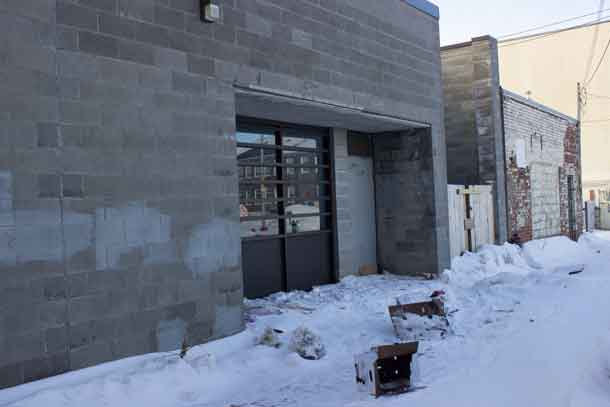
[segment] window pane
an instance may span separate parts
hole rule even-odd
[[[320,216],[310,216],[312,217],[288,218],[286,220],[286,233],[289,234],[308,232],[317,231],[321,230]]]
[[[315,202],[318,207],[317,202],[320,196],[319,193],[319,184],[311,184],[286,184],[284,187],[284,196],[287,198],[292,198],[298,202],[311,203]]]
[[[241,222],[241,237],[273,236],[279,234],[279,221],[275,219],[270,220],[266,220],[246,221]]]
[[[293,180],[301,182],[318,182],[320,179],[320,168],[313,168],[319,161],[319,157],[317,153],[294,151],[283,151],[282,153],[284,162],[286,166],[286,180]],[[313,167],[311,168],[301,168],[304,166]],[[299,168],[289,167],[292,165],[296,166]]]
[[[313,149],[318,149],[319,145],[318,140],[315,138],[290,137],[289,137],[283,137],[282,141],[282,145],[285,147],[310,148]]]
[[[237,132],[236,137],[238,143],[258,144],[271,145],[275,145],[275,135],[271,132],[263,133],[265,132]]]
[[[238,155],[238,161],[241,166],[261,166],[262,164],[269,165],[274,165],[276,162],[276,155],[274,150],[270,150],[259,148],[237,147]]]
[[[251,184],[240,184],[240,203],[244,205],[250,214],[245,216],[265,216],[269,214],[277,215],[277,208],[273,205],[267,204],[264,208],[259,208],[260,201],[272,201],[278,198],[277,185]]]
[[[282,145],[288,148],[292,147],[301,148],[322,149],[321,139],[328,134],[327,130],[312,128],[297,128],[287,127],[282,130],[283,137],[282,138]]]

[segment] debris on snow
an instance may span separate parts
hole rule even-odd
[[[266,327],[262,335],[258,337],[256,342],[257,344],[274,348],[281,348],[281,341],[278,334],[278,331],[273,329],[270,327]]]
[[[435,337],[443,337],[446,335],[449,325],[446,315],[444,304],[440,297],[444,295],[444,291],[435,291],[434,295],[436,298],[431,301],[400,305],[400,300],[398,305],[388,307],[393,326],[397,335],[401,340],[410,341],[428,339]]]
[[[359,268],[358,273],[359,276],[366,276],[379,274],[377,265],[372,265],[368,264],[370,265],[364,265]]]
[[[418,342],[407,343],[374,347],[369,352],[356,356],[355,360],[356,376],[356,381],[358,385],[358,389],[369,393],[376,397],[386,394],[397,394],[409,391],[411,384],[412,367],[413,357],[418,350]]]
[[[318,335],[306,327],[303,326],[298,328],[293,332],[289,348],[303,358],[309,360],[318,360],[324,357],[326,353],[326,350],[319,335]]]

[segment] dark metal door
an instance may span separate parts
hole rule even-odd
[[[330,163],[330,138],[328,129],[289,125],[239,118],[237,128],[237,138],[242,249],[242,264],[244,276],[244,289],[246,298],[259,298],[279,291],[308,290],[315,286],[333,282],[333,233],[331,168]]]

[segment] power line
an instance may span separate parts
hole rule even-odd
[[[591,20],[590,22],[582,24],[571,26],[561,30],[538,34],[523,38],[524,39],[504,40],[498,47],[506,47],[518,45],[529,42],[538,40],[563,33],[564,31],[576,28],[586,27],[592,25],[593,23],[598,24],[602,24],[610,21],[610,15],[609,17],[598,21],[596,20]]]
[[[580,16],[574,17],[564,20],[552,23],[521,31],[509,34],[503,35],[496,38],[503,39],[537,31],[542,29],[551,27],[569,22],[578,20],[595,15],[599,15],[607,11],[610,11],[610,8],[602,9],[602,10]],[[600,15],[597,19],[601,19]]]
[[[599,24],[595,25],[593,40],[591,45],[587,64],[583,80],[583,84],[585,82],[591,71],[592,66],[596,48],[599,37]],[[600,0],[599,9],[597,18],[598,24],[600,20],[601,20],[605,4],[605,0]],[[585,85],[586,87],[586,82]]]
[[[584,127],[603,127],[601,128],[608,126],[609,129],[610,127],[610,120],[606,122],[592,123],[582,123],[581,126]]]
[[[583,121],[582,123],[586,124],[595,123],[599,123],[610,122],[610,118],[606,118],[608,119],[595,120]]]
[[[609,99],[610,101],[610,96],[600,95],[589,93],[587,93],[587,97],[588,96],[599,99]]]
[[[598,72],[604,61],[607,53],[610,48],[610,38],[607,43],[603,53],[595,70],[590,78],[586,83],[585,86],[588,86],[593,80]]]

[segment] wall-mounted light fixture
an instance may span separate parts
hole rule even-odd
[[[202,21],[210,22],[211,23],[219,21],[220,17],[220,6],[212,1],[214,0],[200,0],[201,13],[201,17]]]

